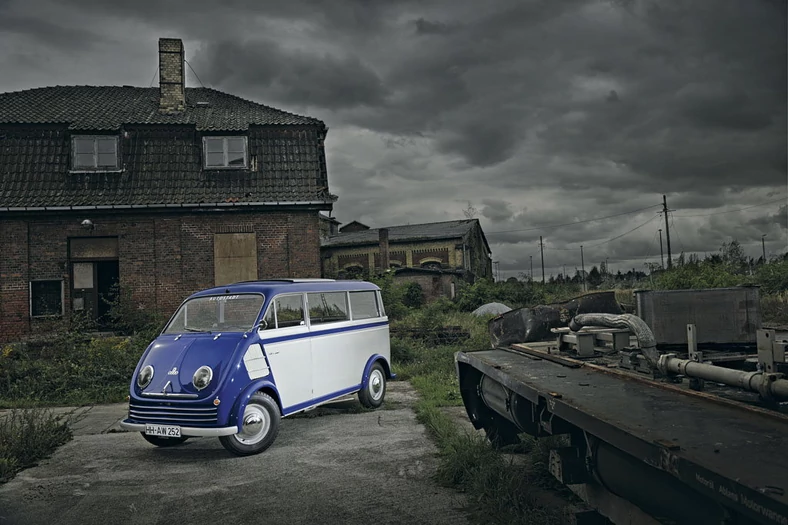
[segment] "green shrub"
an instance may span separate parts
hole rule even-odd
[[[69,416],[55,416],[50,410],[40,409],[16,409],[0,416],[0,482],[5,482],[12,478],[18,471],[36,464],[39,460],[47,457],[59,446],[70,440],[72,435],[69,426]]]
[[[402,297],[403,305],[409,308],[420,308],[424,303],[424,297],[422,287],[417,283],[413,282],[409,282],[403,285],[404,289]]]
[[[31,344],[25,349],[18,347],[13,351],[4,351],[0,355],[0,406],[14,406],[34,404],[43,405],[76,405],[122,401],[127,394],[132,374],[142,353],[149,342],[147,338],[137,337],[119,337],[93,338],[77,333],[68,333],[43,343]]]
[[[761,309],[763,321],[765,323],[777,325],[788,325],[788,291],[761,296]]]

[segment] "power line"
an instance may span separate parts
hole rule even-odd
[[[205,87],[194,70],[189,62],[184,59],[184,62],[188,65],[190,69],[193,73],[202,87],[204,88]]]
[[[632,214],[653,208],[662,205],[654,205],[635,210],[602,217],[599,217],[583,220],[560,224],[555,224],[523,229],[509,230],[501,231],[485,232],[485,235],[504,233],[522,232],[531,231],[536,231],[572,225],[585,223]]]
[[[659,217],[658,213],[645,222],[626,232],[622,234],[602,242],[593,245],[589,245],[591,248],[603,245],[613,241],[621,238],[641,228],[654,220]]]
[[[158,68],[156,68],[154,72],[153,76],[149,85],[149,88],[153,86],[153,83],[155,79],[158,72]]]
[[[780,202],[786,203],[786,197],[783,198],[754,205],[732,210],[703,214],[681,215],[673,215],[673,217],[683,218],[686,217],[700,217],[731,213],[768,205]]]

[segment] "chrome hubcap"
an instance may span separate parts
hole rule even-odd
[[[247,445],[253,445],[263,440],[270,430],[271,422],[266,411],[258,405],[254,404],[250,404],[245,409],[241,431],[235,436],[238,441]]]
[[[383,378],[381,372],[378,370],[374,370],[370,376],[369,385],[369,390],[371,397],[375,400],[379,400],[383,393]]]

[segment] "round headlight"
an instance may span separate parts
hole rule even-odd
[[[148,386],[152,379],[154,374],[154,370],[151,365],[147,365],[142,369],[137,377],[137,384],[140,388],[144,388]]]
[[[213,374],[212,369],[208,366],[201,366],[195,373],[193,377],[193,385],[197,390],[201,390],[205,388],[210,384]]]

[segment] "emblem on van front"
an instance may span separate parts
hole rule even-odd
[[[173,367],[168,373],[168,375],[176,375],[178,374],[178,370],[177,367]]]

